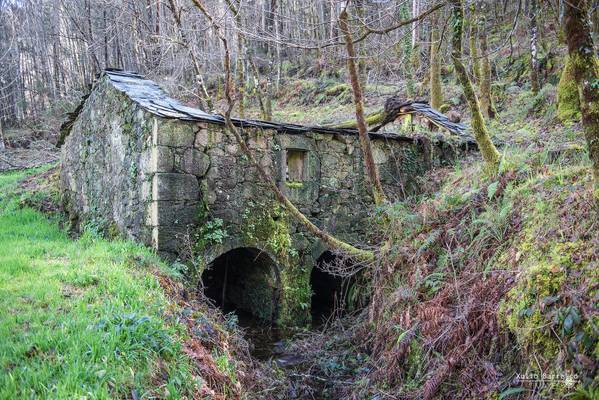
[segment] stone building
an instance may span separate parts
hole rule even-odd
[[[135,73],[110,70],[102,73],[89,94],[63,127],[61,181],[64,207],[70,216],[73,227],[81,229],[93,225],[141,242],[170,257],[193,254],[208,268],[203,274],[206,293],[218,302],[231,304],[265,320],[283,323],[303,323],[309,318],[314,299],[332,299],[341,284],[313,267],[333,257],[325,245],[298,226],[278,204],[241,152],[232,135],[227,134],[222,117],[187,107],[166,95],[157,84]],[[259,160],[303,213],[321,228],[351,243],[368,244],[374,229],[364,217],[373,204],[365,180],[362,157],[356,131],[247,120],[234,120]],[[433,167],[451,161],[454,155],[453,147],[443,142],[433,143],[393,134],[371,134],[374,154],[385,189],[390,198],[400,198],[417,190],[418,177]]]

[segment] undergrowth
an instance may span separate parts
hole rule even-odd
[[[255,380],[250,373],[244,374],[247,346],[234,325],[228,327],[222,315],[188,294],[181,282],[179,272],[144,247],[129,241],[104,239],[95,229],[86,230],[74,241],[62,227],[62,216],[56,205],[57,170],[44,168],[0,175],[0,322],[0,399],[43,398],[87,398],[98,399],[121,398],[206,398],[221,399],[241,396],[241,380]],[[251,382],[243,385],[250,388],[258,383]]]
[[[367,375],[369,385],[358,385],[357,391],[363,396],[393,391],[407,397],[482,398],[486,396],[559,398],[575,391],[596,387],[598,313],[596,307],[599,253],[596,210],[591,195],[587,161],[583,153],[551,155],[550,151],[531,147],[505,149],[500,174],[496,177],[484,176],[480,162],[464,166],[448,176],[445,186],[437,193],[408,202],[392,204],[387,211],[390,224],[387,234],[392,244],[386,264],[375,278],[368,330],[376,332],[372,341],[373,370]],[[555,377],[548,380],[526,380],[535,375]]]

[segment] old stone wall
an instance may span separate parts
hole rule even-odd
[[[151,231],[146,224],[148,204],[151,198],[151,178],[150,171],[152,118],[142,109],[133,103],[123,94],[114,89],[107,81],[97,83],[96,89],[89,96],[62,148],[62,166],[61,170],[62,202],[70,217],[74,228],[79,229],[86,226],[92,229],[99,229],[123,233],[128,237],[150,243]]]
[[[283,323],[302,321],[308,319],[311,290],[309,282],[310,272],[316,261],[328,249],[300,226],[273,200],[273,196],[230,135],[219,125],[209,124],[195,132],[194,150],[202,161],[204,175],[200,177],[199,232],[196,242],[202,243],[201,249],[206,265],[220,255],[237,248],[257,248],[269,255],[280,268],[280,287],[272,289],[282,294],[278,320]],[[366,218],[372,211],[372,199],[365,180],[362,156],[357,137],[316,133],[301,135],[251,128],[242,130],[248,143],[262,166],[266,168],[301,211],[320,227],[344,240],[362,245],[369,244],[371,220]],[[434,166],[452,160],[454,155],[452,149],[442,144],[385,139],[372,140],[375,161],[379,166],[384,187],[390,198],[401,198],[418,190],[417,178]],[[287,156],[296,157],[299,151],[303,156],[302,181],[290,180]],[[163,250],[174,251],[182,241],[174,239],[169,242],[165,238]],[[188,142],[191,142],[194,123],[181,123],[188,128]]]
[[[85,225],[114,231],[152,246],[163,254],[172,256],[193,253],[207,265],[228,251],[241,248],[257,249],[269,257],[277,267],[271,292],[281,297],[270,309],[276,310],[275,319],[282,323],[302,323],[308,319],[311,291],[309,280],[311,270],[319,256],[328,249],[289,217],[285,210],[273,200],[273,196],[240,150],[234,139],[221,124],[163,118],[146,111],[104,79],[97,84],[77,118],[63,147],[62,183],[64,204],[75,226]],[[243,134],[257,158],[301,211],[320,227],[346,241],[362,245],[369,244],[372,220],[366,217],[372,210],[372,201],[365,179],[362,156],[357,137],[352,135],[310,132],[302,134],[245,127]],[[417,177],[432,167],[451,160],[455,154],[446,145],[376,137],[372,141],[374,156],[387,194],[392,200],[417,191]]]

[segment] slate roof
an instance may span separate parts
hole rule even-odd
[[[99,77],[107,76],[115,88],[127,94],[129,98],[147,111],[159,117],[177,119],[184,121],[196,121],[224,125],[225,121],[222,115],[208,113],[199,109],[186,106],[176,99],[169,97],[165,91],[156,83],[135,72],[112,69],[105,69]],[[346,135],[357,135],[357,131],[353,129],[342,129],[317,126],[306,126],[295,124],[270,122],[258,120],[232,118],[233,124],[240,127],[249,127],[273,130],[281,133],[296,134],[305,134],[311,132]],[[83,97],[83,101],[74,112],[69,114],[67,121],[62,126],[58,146],[62,145],[88,96]],[[391,133],[378,133],[370,132],[371,139],[382,138],[410,142],[414,142],[414,138]]]

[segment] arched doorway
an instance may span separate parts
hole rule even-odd
[[[348,298],[355,279],[341,277],[330,272],[331,270],[339,260],[331,251],[325,251],[317,260],[315,265],[312,270],[310,278],[310,284],[312,289],[311,308],[313,326],[320,326],[332,317],[341,315],[347,311],[349,304]]]
[[[231,250],[218,257],[211,263],[202,275],[202,280],[205,295],[226,312],[236,311],[241,323],[242,318],[255,318],[266,324],[271,324],[276,320],[278,309],[280,289],[278,270],[276,265],[269,255],[255,248],[244,247]]]

